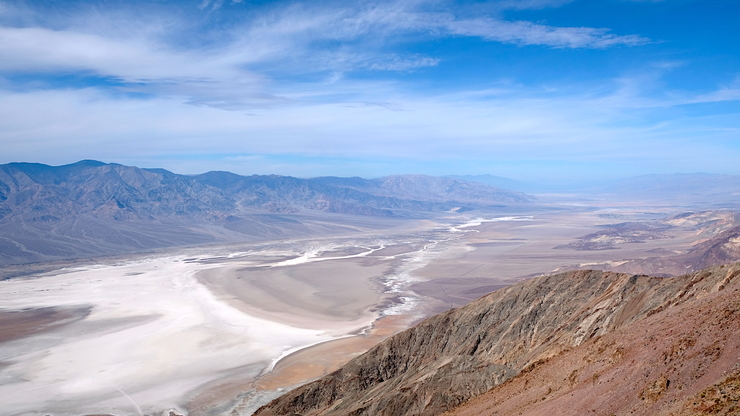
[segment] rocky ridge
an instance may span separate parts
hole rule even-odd
[[[703,269],[714,265],[730,263],[740,261],[740,226],[735,226],[696,244],[686,253],[677,254],[668,252],[666,256],[656,257],[650,257],[621,261],[599,265],[589,265],[588,267],[597,267],[612,271],[624,273],[649,273],[662,276],[674,276]],[[584,268],[582,267],[565,266],[572,268]]]
[[[570,350],[542,362],[501,385],[446,413],[450,416],[509,415],[597,414],[614,415],[675,416],[740,415],[740,339],[737,335],[740,330],[740,290],[737,277],[740,267],[735,265],[716,268],[694,275],[699,280],[705,272],[723,278],[716,286],[700,292],[686,301],[600,337],[595,337]]]
[[[286,394],[258,410],[254,415],[437,415],[457,407],[474,397],[512,383],[546,363],[558,361],[562,355],[586,345],[596,345],[597,340],[646,320],[672,316],[673,311],[690,310],[698,302],[720,292],[729,299],[730,306],[713,311],[723,323],[737,326],[739,288],[740,264],[713,268],[675,278],[650,277],[598,271],[577,271],[536,278],[492,293],[464,307],[440,314],[386,340],[335,372]],[[667,385],[661,377],[645,386],[643,396],[649,401]],[[737,361],[737,347],[729,348],[723,362]],[[602,358],[615,351],[604,348],[598,356]],[[718,379],[714,378],[695,388],[708,387]],[[711,341],[723,342],[710,332]],[[623,340],[630,345],[635,339]]]
[[[662,240],[671,238],[671,232],[678,229],[690,232],[699,240],[711,238],[740,224],[740,214],[735,211],[712,211],[687,212],[672,216],[656,221],[634,222],[627,222],[603,226],[601,230],[580,237],[574,242],[553,247],[557,249],[593,250],[605,250],[618,249],[620,244],[631,243],[641,243],[652,240]],[[713,264],[697,264],[697,270]],[[682,270],[678,275],[688,271]]]

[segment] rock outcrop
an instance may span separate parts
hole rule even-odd
[[[538,365],[503,384],[449,412],[448,416],[509,415],[549,415],[572,414],[667,416],[740,415],[740,286],[740,267],[735,265],[710,269],[691,276],[703,287],[700,291],[684,295],[685,301],[600,337],[593,338]],[[701,285],[701,280],[718,282],[708,286]]]
[[[577,271],[537,278],[492,293],[464,307],[435,316],[381,343],[335,372],[290,392],[259,409],[255,414],[260,416],[275,415],[436,415],[452,409],[498,386],[506,385],[573,350],[602,338],[654,316],[669,316],[682,305],[693,302],[721,291],[737,301],[740,265],[715,268],[675,278],[663,278],[594,271]],[[657,378],[644,388],[644,401],[660,396],[669,381]],[[712,312],[729,316],[724,323],[736,321],[738,310],[730,308]],[[553,383],[569,383],[567,376]],[[575,380],[580,381],[578,373],[574,373]]]
[[[626,273],[634,272],[653,273],[659,273],[665,276],[674,276],[707,268],[712,266],[740,261],[740,225],[723,231],[710,238],[696,244],[687,253],[661,257],[650,257],[619,262],[619,265],[608,268],[612,271]]]

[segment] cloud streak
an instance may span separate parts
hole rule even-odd
[[[575,74],[528,83],[515,65],[507,75],[487,78],[480,86],[464,77],[508,67],[504,53],[580,56],[658,47],[645,36],[600,27],[552,25],[539,21],[507,18],[508,13],[539,11],[571,3],[566,0],[503,1],[492,3],[488,10],[455,8],[453,2],[424,0],[413,1],[280,3],[260,7],[231,0],[192,1],[191,8],[176,9],[171,16],[124,8],[41,12],[0,4],[0,140],[5,161],[25,161],[45,148],[46,163],[66,163],[87,157],[125,163],[172,167],[167,160],[189,160],[189,173],[219,168],[218,163],[245,163],[229,169],[242,173],[265,173],[279,165],[281,173],[307,175],[354,174],[348,166],[374,166],[385,163],[385,169],[399,168],[398,160],[432,174],[454,173],[453,166],[492,166],[513,161],[600,161],[614,169],[652,158],[651,166],[669,165],[671,160],[689,162],[694,154],[729,161],[728,155],[740,157],[739,150],[728,145],[740,129],[733,111],[708,117],[700,111],[687,116],[691,109],[709,103],[727,103],[740,99],[738,84],[692,90],[661,87],[668,73],[680,66],[662,57],[625,73],[582,82]],[[482,44],[504,54],[479,64],[480,49],[464,50]],[[79,84],[55,84],[54,78],[70,75],[84,79]],[[475,71],[457,72],[458,67],[472,62],[479,65]],[[722,164],[695,161],[693,165],[713,167]],[[553,72],[540,63],[532,72]],[[576,68],[582,63],[568,60],[563,67]],[[712,148],[700,146],[702,140],[716,145]],[[459,50],[438,53],[442,46]]]
[[[15,160],[40,148],[67,161],[80,154],[111,161],[135,163],[143,157],[206,158],[215,161],[202,169],[216,169],[222,155],[262,155],[267,158],[290,154],[297,158],[339,159],[366,162],[377,160],[399,160],[440,165],[427,173],[443,174],[448,163],[464,160],[472,164],[503,163],[509,160],[587,160],[626,166],[644,160],[634,154],[651,155],[651,167],[687,162],[701,170],[717,169],[729,154],[740,156],[737,150],[720,144],[737,136],[740,125],[731,115],[704,120],[698,116],[691,122],[673,109],[686,101],[652,101],[652,107],[670,113],[654,119],[639,97],[626,95],[617,85],[611,94],[606,96],[588,91],[565,95],[540,91],[512,91],[499,97],[473,91],[432,97],[399,96],[390,86],[383,88],[377,84],[355,85],[343,80],[345,88],[363,91],[376,87],[373,99],[392,98],[392,104],[404,110],[399,112],[382,105],[349,105],[341,102],[307,103],[257,109],[250,114],[195,107],[171,98],[111,100],[96,90],[74,91],[42,91],[0,95],[0,119],[7,120],[0,135],[5,157]],[[311,175],[337,174],[334,166],[322,166],[318,161],[309,173],[306,167],[286,166],[284,173]],[[253,173],[257,164],[233,168],[243,173]],[[43,102],[49,110],[40,113],[34,110]],[[717,143],[716,149],[707,150],[707,142]]]
[[[608,33],[610,29],[581,27],[553,27],[525,21],[506,21],[482,18],[473,20],[459,21],[451,19],[444,23],[449,32],[456,35],[475,36],[488,40],[521,45],[542,45],[557,48],[606,48],[620,45],[631,46],[643,45],[649,43],[649,39],[638,35],[632,35],[620,36]]]
[[[301,76],[329,71],[342,73],[363,70],[404,72],[438,65],[441,59],[417,53],[400,54],[392,49],[399,36],[413,35],[433,39],[449,37],[476,37],[487,41],[559,48],[604,48],[620,45],[634,46],[646,43],[647,39],[637,35],[617,36],[605,29],[556,27],[521,21],[509,21],[485,17],[462,19],[451,13],[433,13],[417,10],[419,4],[381,2],[368,7],[338,7],[328,8],[312,5],[295,5],[267,10],[245,23],[220,32],[210,33],[217,43],[186,48],[164,42],[161,26],[152,31],[154,37],[146,37],[147,30],[135,26],[136,34],[120,33],[115,37],[83,27],[74,27],[74,21],[64,28],[0,26],[0,71],[4,73],[79,73],[113,78],[137,90],[188,96],[191,103],[202,103],[232,101],[232,107],[252,100],[254,105],[262,105],[271,94],[263,88],[275,77]],[[202,8],[218,8],[221,3],[207,0],[200,4]],[[235,100],[228,95],[264,98]]]

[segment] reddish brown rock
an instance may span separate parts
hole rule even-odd
[[[695,293],[683,303],[673,306],[603,336],[592,339],[551,359],[449,412],[448,416],[511,415],[551,415],[570,414],[687,416],[692,415],[740,415],[740,336],[740,282],[736,279],[740,266],[711,268],[694,276],[719,282],[715,286]],[[718,290],[727,279],[731,278],[722,290]]]
[[[490,390],[495,398],[476,407],[471,403],[462,408],[460,414],[513,414],[523,410],[537,409],[534,414],[586,414],[593,410],[605,415],[604,409],[663,409],[667,400],[673,403],[718,381],[723,371],[730,371],[737,360],[737,343],[730,335],[737,329],[739,265],[715,268],[676,278],[661,278],[594,271],[579,271],[538,278],[494,292],[464,307],[438,315],[385,341],[332,374],[290,392],[258,410],[258,415],[438,415]],[[690,356],[698,365],[690,376],[707,381],[699,383],[676,377],[675,373]],[[615,393],[604,386],[617,380],[629,387],[629,394]],[[704,315],[715,320],[711,331],[701,329]],[[544,402],[552,403],[555,398],[561,412],[548,412]],[[678,330],[677,323],[699,318],[684,330]],[[710,299],[717,297],[729,301],[716,307]],[[591,393],[580,393],[585,389],[596,389]],[[611,405],[623,401],[631,405]],[[572,407],[584,410],[572,413]]]

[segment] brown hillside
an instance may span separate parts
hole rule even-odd
[[[554,362],[582,345],[592,345],[598,350],[597,340],[651,315],[653,320],[671,314],[677,306],[697,301],[723,288],[722,294],[735,294],[740,266],[713,269],[676,278],[661,278],[596,271],[578,271],[538,278],[494,292],[464,307],[435,316],[410,329],[388,339],[334,373],[292,391],[259,409],[256,415],[436,415],[453,408],[520,374],[524,368],[538,368],[543,363]],[[647,401],[661,400],[661,378],[647,378],[640,391]],[[578,386],[582,379],[575,372],[573,383]],[[732,325],[733,311],[723,325]],[[724,363],[717,358],[713,366],[718,368]],[[494,391],[514,383],[510,381]],[[570,372],[564,379],[569,383]],[[688,389],[686,381],[681,389]],[[681,362],[680,353],[675,362]]]
[[[707,240],[699,242],[687,253],[672,256],[660,257],[651,257],[631,260],[622,262],[617,266],[603,265],[609,270],[622,273],[636,273],[657,274],[675,276],[704,269],[713,266],[740,261],[740,226],[736,226],[718,233]]]
[[[445,415],[452,416],[507,415],[671,415],[678,416],[701,415],[740,415],[740,302],[739,265],[711,269],[708,273],[726,279],[707,293],[701,293],[684,303],[655,314],[601,337],[597,337],[540,364]]]

